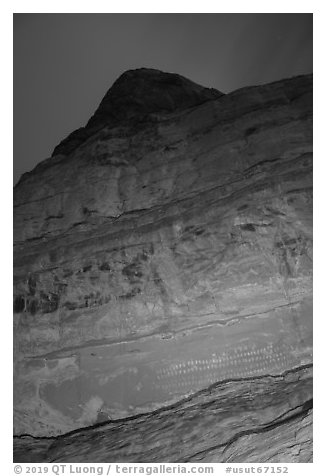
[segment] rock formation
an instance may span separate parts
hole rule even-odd
[[[257,87],[248,87],[226,95],[216,90],[204,88],[180,76],[146,69],[125,72],[113,85],[86,126],[72,133],[55,148],[53,156],[22,176],[14,191],[14,428],[15,461],[162,461],[311,462],[312,362],[312,75],[301,76]],[[149,436],[140,443],[137,431]],[[122,436],[127,446],[118,446]],[[61,434],[87,427],[67,435]]]

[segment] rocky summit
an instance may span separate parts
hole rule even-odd
[[[125,72],[109,90],[88,123],[62,140],[50,157],[22,176],[14,191],[14,461],[66,461],[75,462],[312,462],[312,75],[300,76],[260,86],[247,87],[228,94],[198,85],[178,75],[144,68]]]

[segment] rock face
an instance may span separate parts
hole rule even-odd
[[[205,455],[197,461],[311,461],[312,269],[312,76],[302,76],[258,87],[245,88],[227,95],[202,87],[177,75],[144,69],[125,72],[110,89],[86,127],[76,131],[55,148],[54,155],[23,176],[14,191],[14,361],[15,375],[14,430],[16,435],[55,436],[53,440],[16,437],[16,460],[27,460],[26,448],[43,461],[77,461],[77,455],[63,453],[67,438],[85,442],[90,461],[100,461],[86,441],[95,436],[115,446],[112,430],[118,423],[108,421],[126,418],[118,427],[129,434],[149,424],[154,433],[164,424],[185,426],[193,414],[193,439],[202,436],[204,422],[212,426],[217,411],[221,418],[220,434],[210,432],[203,447],[188,455],[190,443],[178,438],[179,449],[167,442],[162,453],[138,448],[135,454],[116,453],[118,461],[196,461],[195,453]],[[69,437],[56,435],[103,421],[107,423]],[[218,440],[225,446],[209,453]],[[158,432],[172,439],[171,429]]]
[[[303,367],[295,371],[285,372],[282,377],[265,377],[224,382],[212,386],[176,404],[158,411],[117,422],[105,423],[54,438],[33,438],[26,436],[14,439],[14,462],[135,462],[142,463],[165,462],[226,463],[243,463],[312,462],[311,433],[312,433],[311,368]]]
[[[206,101],[221,97],[222,93],[216,90],[202,87],[177,74],[165,73],[155,70],[142,68],[142,69],[125,72],[113,85],[103,99],[98,108],[85,127],[75,131],[55,148],[53,155],[70,153],[79,145],[105,126],[115,126],[125,122],[131,123],[134,119],[135,125],[152,113],[173,112],[201,104]]]

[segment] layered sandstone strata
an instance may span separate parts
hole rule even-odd
[[[312,76],[302,76],[262,86],[246,88],[227,95],[201,87],[179,76],[143,69],[125,73],[110,90],[85,128],[72,134],[56,148],[53,156],[22,177],[14,192],[15,252],[14,286],[15,434],[54,435],[99,422],[156,410],[217,382],[281,375],[312,363]],[[304,406],[304,398],[298,388],[298,398]],[[266,396],[265,409],[268,415],[269,400]]]
[[[17,437],[14,441],[14,461],[19,462],[72,462],[87,463],[121,462],[156,463],[161,462],[188,463],[275,463],[312,462],[312,381],[311,368],[307,367],[286,372],[282,376],[251,378],[217,383],[177,403],[149,414],[144,414],[123,420],[100,424],[57,437],[47,438]]]

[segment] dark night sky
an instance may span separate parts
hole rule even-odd
[[[312,14],[14,14],[14,184],[21,174],[32,169],[40,161],[50,156],[54,147],[73,130],[85,124],[97,107],[104,94],[121,73],[128,69],[147,67],[178,73],[200,84],[227,92],[246,86],[264,83],[299,74],[312,72]]]

